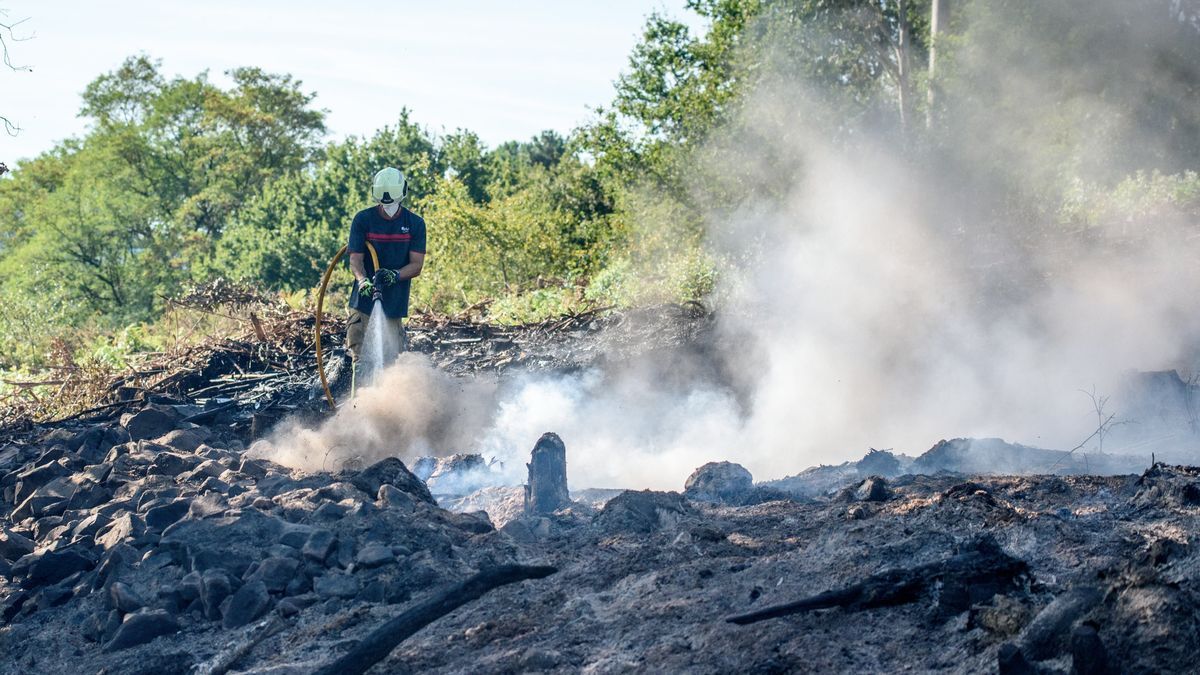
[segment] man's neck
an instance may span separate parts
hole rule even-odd
[[[397,202],[393,202],[389,204],[380,204],[381,209],[388,219],[393,218],[398,212],[400,208],[400,204]]]

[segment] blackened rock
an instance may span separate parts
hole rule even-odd
[[[1083,624],[1074,629],[1071,636],[1072,672],[1078,675],[1104,675],[1109,672],[1107,652],[1095,628],[1091,625]]]
[[[195,519],[202,519],[225,513],[229,508],[228,502],[221,493],[214,493],[212,494],[205,494],[191,501],[188,512],[190,518]]]
[[[161,452],[156,455],[153,461],[146,471],[146,475],[154,475],[177,476],[182,473],[192,469],[197,463],[194,458],[188,457],[170,452]]]
[[[313,512],[312,516],[314,520],[331,521],[335,521],[340,519],[346,515],[347,511],[346,507],[333,502],[325,502]]]
[[[111,522],[106,529],[100,531],[95,537],[96,545],[105,549],[110,549],[126,541],[140,539],[145,533],[145,524],[139,516],[127,512],[116,516]]]
[[[363,547],[358,553],[355,560],[357,566],[363,568],[374,568],[395,561],[395,557],[390,547],[379,543],[372,543]]]
[[[251,566],[253,561],[249,555],[238,552],[203,546],[188,546],[187,551],[186,564],[189,569],[202,572],[212,569],[222,569],[227,571],[235,577],[241,578]]]
[[[34,542],[30,539],[9,529],[0,527],[0,557],[10,561],[14,561],[23,556],[33,552],[34,548]]]
[[[112,491],[89,479],[82,479],[77,482],[77,488],[67,502],[67,509],[72,510],[88,510],[107,502],[113,497]]]
[[[149,509],[145,514],[145,523],[149,527],[160,531],[174,523],[188,513],[190,506],[190,499],[179,499],[170,503]]]
[[[61,513],[65,508],[64,500],[61,496],[34,494],[23,501],[11,512],[10,517],[13,522],[19,522],[28,518],[36,518],[47,515],[55,515],[55,511]]]
[[[201,484],[198,490],[199,494],[204,494],[208,492],[213,492],[222,495],[236,496],[236,494],[230,494],[231,486],[218,478],[209,477]]]
[[[76,434],[64,428],[56,428],[44,434],[39,441],[46,446],[51,446],[59,444],[66,445],[69,449],[73,450],[72,441],[76,438]]]
[[[63,520],[61,516],[56,515],[41,518],[34,522],[32,532],[34,541],[45,540],[53,530],[60,526]]]
[[[16,483],[17,487],[14,498],[14,503],[21,503],[40,488],[55,479],[70,475],[72,471],[57,461],[42,464],[16,474]]]
[[[109,612],[110,611],[101,609],[88,616],[82,623],[81,630],[81,635],[87,640],[91,642],[102,642],[105,626]]]
[[[121,423],[134,441],[159,437],[174,429],[177,417],[173,410],[165,406],[149,405],[139,412],[122,416]]]
[[[457,513],[451,512],[448,514],[452,523],[460,529],[475,534],[485,534],[496,530],[486,511],[473,511],[471,512]]]
[[[336,548],[332,556],[326,561],[326,565],[331,567],[335,564],[344,569],[349,567],[355,558],[355,541],[353,537],[343,537],[338,539]]]
[[[312,578],[308,573],[306,569],[303,573],[296,574],[289,583],[283,593],[286,596],[293,596],[311,592],[312,590]]]
[[[164,531],[160,546],[168,546],[185,554],[179,557],[187,561],[185,569],[202,571],[214,567],[221,567],[240,577],[255,559],[259,558],[264,550],[278,540],[286,524],[282,519],[261,512],[256,509],[229,510],[223,514],[201,519],[183,519]]]
[[[101,641],[106,642],[110,640],[116,635],[122,624],[122,614],[117,610],[113,609],[106,614],[103,625],[101,627]]]
[[[267,468],[260,462],[250,458],[242,458],[238,471],[257,480],[264,478],[267,474]]]
[[[105,483],[111,474],[113,466],[110,462],[101,462],[94,464],[88,465],[82,472],[86,478],[96,483],[101,484]]]
[[[353,485],[369,495],[377,495],[381,486],[387,484],[392,485],[405,492],[417,499],[436,506],[436,503],[425,484],[407,469],[402,461],[394,457],[390,457],[376,463],[354,475],[350,480]]]
[[[399,489],[392,485],[385,485],[381,486],[377,494],[377,500],[382,503],[385,508],[392,508],[404,510],[412,510],[415,506],[415,502],[409,494]]]
[[[684,484],[684,495],[693,500],[724,504],[740,504],[753,487],[753,479],[751,473],[739,464],[724,461],[707,463],[694,471]]]
[[[997,652],[997,663],[999,675],[1038,675],[1040,670],[1028,662],[1019,648],[1011,643],[1004,643]]]
[[[301,524],[294,524],[290,523],[285,526],[282,534],[279,539],[279,543],[300,550],[305,544],[315,529],[310,526]]]
[[[202,482],[207,478],[212,477],[216,478],[220,476],[227,470],[225,466],[214,460],[209,459],[202,462],[184,478],[191,481]]]
[[[886,501],[892,497],[892,491],[888,486],[886,480],[878,476],[871,476],[862,482],[856,489],[854,493],[854,498],[859,501],[881,502]]]
[[[92,427],[76,435],[69,446],[72,451],[78,453],[86,462],[95,463],[102,459],[110,444],[105,444],[105,430],[100,427]]]
[[[627,490],[607,502],[596,518],[596,522],[607,531],[621,531],[633,533],[649,533],[662,529],[669,529],[685,518],[696,515],[695,508],[681,495],[673,492],[637,491]]]
[[[232,584],[229,576],[222,568],[206,569],[201,578],[201,599],[206,617],[213,621],[221,618],[220,605],[232,592]]]
[[[129,586],[121,582],[114,582],[109,589],[109,597],[112,607],[125,614],[132,613],[145,606],[145,604],[134,592]]]
[[[260,617],[269,609],[271,599],[266,586],[262,580],[254,580],[245,584],[234,594],[225,608],[221,624],[227,629],[243,626]]]
[[[180,429],[170,431],[154,440],[155,442],[164,445],[186,452],[193,452],[203,444],[207,435],[206,433],[200,433],[196,430],[190,429]]]
[[[0,600],[0,623],[6,624],[14,618],[23,607],[26,601],[31,597],[31,592],[24,590],[15,590],[6,597]]]
[[[308,607],[316,603],[320,598],[314,593],[303,593],[281,600],[279,604],[279,611],[286,616],[295,614]]]
[[[56,583],[79,571],[91,570],[96,561],[84,551],[78,548],[68,548],[57,551],[49,551],[31,554],[20,560],[24,561],[31,556],[33,557],[28,566],[28,573],[23,583],[26,587],[32,587]]]
[[[93,513],[74,526],[71,531],[72,538],[79,538],[94,539],[95,535],[110,524],[111,520],[107,516],[97,513]]]
[[[102,649],[107,652],[115,651],[146,643],[160,636],[173,634],[181,630],[178,622],[167,612],[163,610],[149,610],[128,615],[109,642]]]
[[[96,571],[97,585],[102,585],[115,580],[121,574],[126,571],[131,564],[140,559],[139,551],[128,544],[120,543],[102,553]]]
[[[336,537],[331,531],[323,529],[319,529],[312,532],[302,549],[302,553],[305,557],[320,563],[324,563],[333,549],[336,543]]]
[[[283,557],[268,557],[260,563],[257,570],[251,576],[251,580],[261,580],[269,592],[279,593],[284,591],[295,574],[299,566],[299,561],[293,558]]]
[[[354,598],[359,592],[359,583],[357,578],[351,575],[342,573],[330,573],[314,578],[313,583],[314,591],[322,598],[341,598],[345,599]]]
[[[524,520],[518,519],[511,520],[499,529],[500,531],[517,542],[522,543],[533,543],[537,541],[538,537]]]
[[[200,598],[203,587],[202,575],[198,572],[194,571],[185,575],[180,581],[177,589],[181,599],[189,602]]]

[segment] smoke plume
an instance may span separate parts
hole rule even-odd
[[[1115,395],[1128,371],[1195,366],[1200,334],[1200,226],[1193,215],[1165,217],[1131,233],[1128,220],[1087,219],[1076,230],[1048,203],[1069,204],[1071,181],[1046,182],[1066,171],[1085,182],[1129,174],[1129,147],[1143,148],[1146,162],[1172,153],[1174,137],[1162,119],[1187,91],[1169,91],[1170,82],[1200,81],[1197,62],[1172,61],[1164,37],[1191,26],[1158,22],[1091,46],[1096,58],[1065,59],[1052,34],[977,35],[977,45],[956,55],[964,82],[987,88],[948,90],[939,150],[912,161],[908,137],[888,128],[847,128],[811,83],[777,75],[749,94],[730,127],[715,135],[699,173],[739,180],[744,200],[711,204],[707,246],[725,262],[717,292],[719,325],[716,352],[676,354],[670,364],[632,363],[570,374],[517,374],[502,381],[460,380],[438,373],[418,356],[406,355],[355,404],[317,430],[285,429],[259,451],[288,465],[317,470],[350,458],[479,452],[503,462],[508,480],[520,483],[529,451],[542,431],[558,432],[567,446],[571,486],[680,488],[692,468],[719,458],[744,464],[760,480],[792,474],[814,464],[858,458],[871,446],[917,454],[943,438],[990,436],[1052,449],[1071,449],[1096,428],[1096,410],[1084,391]],[[1128,3],[1086,3],[1093,22],[1129,23]],[[1126,99],[1155,93],[1160,104],[1118,110],[1106,80],[1119,84]],[[1196,437],[1174,438],[1168,449],[1195,460]],[[1005,201],[1026,198],[1042,206],[1023,212]],[[1109,411],[1120,414],[1123,401],[1112,399]],[[1137,420],[1147,435],[1155,421]]]

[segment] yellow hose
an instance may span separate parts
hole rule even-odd
[[[336,410],[336,405],[325,373],[321,337],[323,303],[328,284],[334,269],[348,248],[343,245],[332,259],[324,273],[320,286],[317,298],[317,303],[315,315],[315,348],[318,371],[327,401],[331,409]],[[375,247],[368,241],[367,247],[372,259],[373,269],[379,270],[379,260]],[[355,367],[352,362],[351,367]]]

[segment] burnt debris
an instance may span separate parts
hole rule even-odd
[[[1083,475],[1083,458],[1065,458],[1051,476],[1034,470],[1063,455],[961,438],[934,446],[924,476],[913,471],[915,459],[887,451],[764,485],[737,464],[717,463],[664,479],[678,491],[581,490],[568,494],[563,440],[549,434],[539,439],[529,462],[529,486],[495,482],[505,472],[477,455],[450,455],[408,463],[406,458],[312,473],[288,470],[245,451],[254,426],[307,405],[311,383],[302,348],[261,354],[292,354],[292,365],[262,366],[257,337],[170,362],[156,375],[131,375],[104,408],[51,424],[27,420],[0,438],[0,672],[311,672],[371,667],[382,672],[891,672],[1181,672],[1194,669],[1194,639],[1200,620],[1195,543],[1200,526],[1200,469],[1162,464],[1112,476]],[[615,315],[581,317],[544,327],[485,327],[462,319],[414,328],[436,363],[455,372],[592,363],[625,330],[634,349],[644,348],[646,324],[667,341],[697,339],[708,319],[682,309],[665,317],[670,329]],[[1024,475],[997,476],[973,472],[982,451],[995,450]],[[266,314],[259,317],[268,341],[281,324]],[[725,617],[755,621],[752,629],[734,628]]]
[[[525,513],[531,515],[547,515],[569,505],[571,501],[567,484],[566,465],[566,448],[560,437],[552,432],[547,432],[540,437],[532,451],[530,461],[527,465],[528,471],[528,481],[525,487]]]

